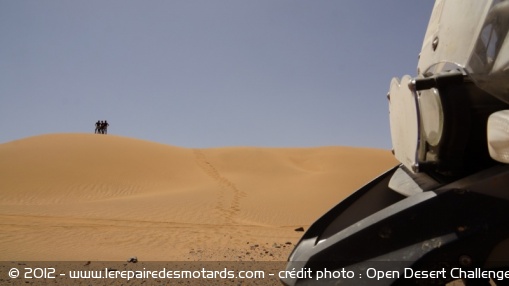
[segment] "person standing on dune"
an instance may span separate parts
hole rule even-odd
[[[95,125],[96,126],[95,130],[95,134],[96,134],[100,133],[101,127],[101,122],[98,120]]]
[[[107,134],[107,129],[109,125],[107,121],[108,120],[105,120],[102,125],[102,132],[103,134]]]

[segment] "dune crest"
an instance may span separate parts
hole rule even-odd
[[[242,250],[250,243],[269,245],[275,243],[296,242],[302,234],[294,231],[295,227],[306,227],[331,207],[376,176],[398,163],[388,150],[344,147],[294,148],[267,148],[239,147],[200,149],[189,149],[112,135],[80,134],[48,134],[0,144],[0,221],[4,230],[0,237],[0,260],[122,260],[132,255],[148,260],[227,260],[250,259],[236,255],[238,249]],[[276,254],[249,258],[258,260],[285,260]],[[278,250],[281,256],[288,255],[289,250]]]

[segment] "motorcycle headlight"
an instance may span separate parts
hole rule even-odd
[[[391,83],[388,97],[389,101],[391,136],[393,147],[393,151],[396,158],[408,168],[414,171],[418,170],[421,140],[420,139],[421,131],[418,104],[418,100],[414,93],[410,88],[412,80],[409,76],[405,76],[400,80],[394,77]]]
[[[502,147],[492,148],[501,144],[501,140],[509,140],[509,113],[502,116],[493,116],[490,134],[502,134],[502,130],[508,134],[503,136],[491,135],[491,148],[488,153],[487,132],[488,118],[492,113],[509,108],[508,104],[499,100],[474,84],[466,74],[455,72],[448,72],[426,78],[412,78],[406,75],[400,80],[392,79],[389,95],[389,102],[391,137],[393,144],[394,155],[405,167],[414,172],[418,172],[430,170],[448,176],[470,173],[493,164],[489,152],[500,155],[491,155],[495,159],[501,161],[505,160],[509,161],[509,142]],[[507,159],[500,159],[502,153],[507,153]]]
[[[440,91],[438,87],[442,87],[463,82],[464,76],[460,73],[450,73],[439,77],[423,78],[419,79],[408,76],[404,76],[401,81],[396,78],[392,79],[389,95],[389,100],[391,135],[395,157],[410,170],[418,172],[422,169],[423,165],[437,163],[439,160],[440,149],[442,149],[444,138],[444,123],[445,119],[444,108]],[[448,112],[454,114],[454,110]],[[454,123],[454,120],[449,121]]]
[[[443,127],[443,122],[444,118],[441,100],[437,88],[432,88],[432,89],[420,91],[418,95],[420,109],[427,111],[425,112],[421,112],[421,117],[424,136],[426,141],[429,145],[434,147],[438,146],[442,137]]]

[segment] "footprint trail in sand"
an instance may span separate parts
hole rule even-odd
[[[242,198],[246,197],[246,193],[238,189],[235,184],[222,175],[210,162],[202,151],[197,149],[193,149],[197,164],[199,165],[201,169],[219,185],[219,193],[217,199],[216,209],[221,216],[223,216],[226,224],[235,224],[235,219],[240,211],[240,202]]]

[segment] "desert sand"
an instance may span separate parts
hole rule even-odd
[[[183,148],[113,135],[85,134],[47,134],[0,144],[0,261],[123,261],[135,255],[140,261],[284,261],[303,233],[294,231],[300,227],[306,229],[321,215],[354,191],[378,175],[397,164],[390,151],[348,147],[286,148],[233,147],[204,149]]]

